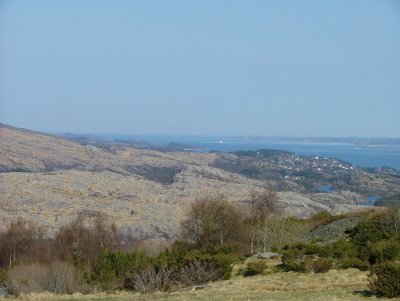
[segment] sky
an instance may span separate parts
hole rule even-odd
[[[307,0],[243,1],[225,0],[180,1],[172,0],[114,1],[96,0],[0,0],[0,122],[19,127],[48,132],[189,135],[216,135],[400,137],[400,0]]]

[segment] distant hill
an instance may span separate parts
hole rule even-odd
[[[238,203],[249,197],[250,191],[271,188],[278,190],[279,199],[288,214],[304,216],[323,210],[337,213],[351,210],[356,204],[366,201],[366,196],[372,193],[382,195],[388,192],[400,192],[400,177],[390,171],[369,172],[334,159],[319,160],[314,157],[297,156],[288,152],[264,150],[253,152],[221,153],[201,153],[178,151],[159,151],[151,149],[133,147],[126,143],[92,140],[78,141],[9,126],[1,124],[0,129],[0,215],[1,219],[0,228],[4,228],[14,218],[23,217],[40,223],[53,230],[74,218],[78,212],[91,217],[96,210],[106,213],[127,235],[138,238],[159,237],[170,239],[178,236],[179,224],[190,203],[199,196],[225,194],[230,201]],[[322,193],[315,189],[322,185],[332,185],[338,189]],[[321,164],[329,164],[322,170]]]

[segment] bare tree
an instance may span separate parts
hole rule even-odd
[[[187,217],[182,224],[182,232],[185,238],[194,241],[197,245],[201,247],[209,245],[221,245],[225,242],[233,239],[238,235],[241,221],[240,215],[237,208],[232,205],[222,196],[216,197],[205,197],[194,201],[191,206]]]
[[[61,227],[55,237],[54,244],[55,257],[61,260],[65,260],[72,259],[76,264],[85,261],[89,266],[93,265],[95,260],[98,256],[102,249],[113,249],[120,243],[120,237],[114,224],[107,222],[107,217],[103,214],[98,213],[91,221],[79,214],[78,217],[68,225]]]
[[[400,234],[400,209],[396,208],[390,208],[387,214],[386,223],[386,225],[387,231],[392,232],[396,234]]]
[[[14,293],[18,294],[23,293],[28,293],[46,291],[57,293],[70,293],[82,291],[83,287],[82,282],[74,266],[66,262],[55,261],[50,264],[37,263],[39,262],[18,264],[12,267],[9,271],[10,281],[10,285]]]
[[[79,276],[74,266],[66,262],[56,260],[49,265],[47,271],[45,278],[44,276],[43,285],[45,290],[59,294],[70,294],[76,292],[82,291],[82,286],[83,280]]]
[[[265,220],[269,214],[277,213],[281,211],[281,207],[279,206],[277,194],[274,190],[265,190],[262,192],[251,191],[250,199],[245,202],[245,223],[248,227],[250,238],[250,253],[253,254],[254,252],[254,246],[257,233],[259,230],[260,226]]]
[[[93,223],[93,227],[94,235],[100,249],[109,248],[109,249],[114,247],[118,244],[119,240],[118,233],[117,229],[114,223],[108,222],[107,216],[103,213],[98,212],[94,218]]]
[[[88,232],[88,228],[85,224],[84,215],[78,215],[78,217],[68,225],[61,227],[56,235],[54,248],[56,253],[56,257],[62,260],[67,260],[71,258],[76,263],[80,262],[84,257],[85,250],[91,242],[90,241]]]
[[[273,247],[281,247],[286,244],[301,240],[307,232],[308,226],[301,221],[295,218],[291,217],[283,217],[278,214],[269,214],[260,225],[257,233],[258,243],[264,252]]]
[[[9,268],[18,261],[22,261],[26,258],[32,259],[32,255],[36,253],[35,251],[39,246],[45,242],[45,232],[43,227],[40,227],[32,222],[29,222],[21,218],[16,221],[11,223],[6,232],[2,236],[0,248],[0,254],[2,254],[2,261],[4,261],[5,257],[8,256],[8,264]],[[2,262],[3,265],[7,263]]]

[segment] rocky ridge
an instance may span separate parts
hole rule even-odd
[[[47,227],[50,233],[54,232],[58,227],[72,220],[79,213],[92,217],[98,211],[105,213],[128,235],[138,238],[158,237],[167,239],[176,238],[179,234],[179,225],[190,203],[200,196],[223,194],[230,201],[237,204],[247,199],[252,190],[261,190],[265,188],[277,188],[274,179],[260,179],[249,177],[239,173],[218,168],[215,163],[226,154],[213,153],[169,152],[141,149],[121,145],[102,148],[91,145],[85,145],[58,137],[3,125],[0,125],[0,227],[4,228],[11,221],[18,217],[33,220]],[[346,191],[335,193],[309,193],[296,190],[297,184],[288,180],[286,186],[293,187],[292,191],[279,191],[279,200],[287,213],[303,217],[322,210],[339,213],[353,209],[362,198],[359,194]]]

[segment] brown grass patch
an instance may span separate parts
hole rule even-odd
[[[111,301],[211,301],[237,301],[241,300],[264,301],[304,301],[308,300],[329,301],[357,301],[366,300],[362,292],[368,290],[367,272],[362,272],[356,269],[338,270],[331,270],[324,274],[307,273],[305,274],[290,272],[272,272],[276,267],[280,260],[269,260],[267,262],[270,271],[266,274],[251,277],[233,276],[231,280],[212,282],[205,289],[191,292],[189,288],[178,292],[168,293],[157,293],[146,296],[131,292],[102,293],[93,295],[72,294],[74,295],[57,295],[46,293],[33,294],[20,296],[17,300],[38,301],[73,301],[77,300],[98,301],[106,300]],[[373,296],[368,298],[368,301],[374,301],[379,299]],[[379,301],[388,300],[380,297]],[[389,299],[399,301],[400,299]]]

